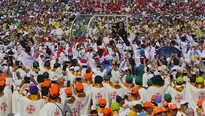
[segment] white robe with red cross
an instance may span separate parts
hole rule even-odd
[[[0,97],[0,116],[7,116],[10,112],[11,114],[12,106],[11,101],[12,93],[10,88],[8,87],[10,86],[7,86],[5,87],[3,93],[4,91],[4,95]]]
[[[101,98],[108,99],[108,89],[104,87],[100,88],[96,88],[92,86],[90,88],[92,102],[93,104],[91,107],[92,110],[96,109],[98,104],[98,102]],[[109,104],[107,99],[107,106]]]
[[[107,89],[108,93],[108,97],[109,95],[108,99],[105,100],[107,100],[109,104],[106,106],[110,107],[112,103],[116,101],[116,97],[118,96],[122,96],[120,97],[124,98],[124,93],[122,88],[116,89],[112,87],[108,84],[104,84]]]
[[[77,102],[77,109],[79,115],[80,113],[80,116],[86,116],[88,112],[89,108],[90,110],[91,96],[87,94],[86,95],[86,96],[82,98],[75,96],[74,97],[76,98]]]
[[[63,103],[64,101],[66,104],[65,108],[66,112],[66,116],[80,116],[79,113],[78,109],[77,100],[76,100],[72,103],[67,103],[67,99],[68,100],[66,95],[64,92],[60,97]]]
[[[169,86],[166,91],[166,93],[168,93],[172,96],[172,100],[171,103],[176,104],[179,106],[180,106],[180,102],[183,100],[185,100],[185,88],[180,92],[174,89],[173,87]]]
[[[64,116],[63,109],[64,106],[63,105],[58,103],[53,103],[49,102],[45,104],[41,109],[37,116]]]
[[[165,100],[164,99],[164,95],[166,90],[168,86],[165,84],[164,86],[160,87],[151,86],[147,89],[146,93],[147,93],[146,97],[146,101],[150,101],[153,94],[154,95],[161,96],[161,101]]]
[[[189,83],[186,83],[185,98],[186,101],[190,101],[189,102],[190,107],[194,109],[194,111],[197,107],[198,108],[196,103],[197,103],[198,100],[201,99],[205,100],[205,88],[201,89],[195,87]]]
[[[18,112],[23,116],[37,116],[39,112],[44,105],[45,104],[45,100],[44,99],[40,99],[36,101],[33,101],[24,96],[22,96],[18,98],[17,101],[19,106],[17,107],[19,107],[19,111]]]

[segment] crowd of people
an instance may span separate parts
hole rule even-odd
[[[203,0],[183,2],[172,0],[98,0],[83,1],[76,3],[74,1],[30,0],[1,0],[0,3],[0,107],[0,116],[14,115],[17,116],[205,116],[205,87],[204,83],[205,75],[205,18],[204,16],[205,4]],[[115,16],[94,17],[90,27],[82,36],[72,37],[71,25],[75,25],[74,19],[79,14],[107,14]],[[59,29],[64,32],[59,36],[58,33]],[[116,13],[124,16],[115,17]],[[82,20],[82,26],[86,22]]]

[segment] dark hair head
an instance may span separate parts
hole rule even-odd
[[[42,83],[44,80],[44,76],[41,74],[37,76],[37,81],[38,83]]]
[[[53,68],[57,68],[61,66],[60,65],[59,63],[55,63],[53,67]]]
[[[39,66],[39,62],[38,61],[34,61],[33,64],[33,68],[38,68]]]
[[[174,59],[174,61],[173,59],[174,65],[179,65],[179,60],[178,59]]]
[[[30,83],[30,78],[28,77],[24,77],[25,83]]]
[[[103,78],[102,77],[98,75],[98,76],[95,77],[94,82],[96,84],[102,84]]]
[[[45,67],[50,67],[50,60],[47,60],[44,64]]]
[[[6,86],[0,86],[0,92],[3,92],[5,87]]]
[[[98,114],[97,110],[91,110],[90,114],[92,115],[97,114],[98,116]]]
[[[49,79],[49,73],[48,72],[44,72],[43,75],[44,79]]]
[[[41,87],[41,92],[42,96],[48,96],[49,90],[49,88],[47,87]]]

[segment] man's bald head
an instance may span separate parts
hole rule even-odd
[[[185,112],[186,115],[189,116],[194,116],[195,114],[194,115],[194,110],[192,108],[188,108]]]

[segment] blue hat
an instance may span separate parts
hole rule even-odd
[[[38,92],[38,87],[36,86],[30,86],[30,92],[33,93]]]
[[[138,116],[147,116],[147,114],[143,113],[139,113]]]
[[[157,103],[161,103],[161,97],[160,96],[156,96],[154,100],[156,104]]]

